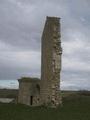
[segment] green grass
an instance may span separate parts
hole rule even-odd
[[[73,93],[73,95],[66,97],[63,98],[63,104],[61,108],[60,105],[57,109],[42,107],[31,107],[24,105],[16,104],[18,105],[12,104],[2,104],[1,102],[0,107],[0,120],[90,120],[90,96],[78,95],[74,95]]]

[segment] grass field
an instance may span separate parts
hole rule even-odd
[[[4,104],[0,103],[0,120],[90,120],[90,97],[89,95],[85,95],[71,94],[72,95],[64,96],[63,100],[63,104],[61,108],[60,106],[56,109],[49,108],[43,107],[29,107],[25,105],[16,104],[18,105],[12,104]]]

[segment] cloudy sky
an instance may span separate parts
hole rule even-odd
[[[61,38],[63,51],[62,62],[61,84],[61,88],[64,89],[89,89],[90,91],[90,53],[89,55],[90,49],[90,44],[89,40],[90,36],[90,0],[0,0],[0,81],[0,85],[2,88],[2,82],[4,85],[8,85],[8,82],[5,82],[5,80],[15,80],[21,77],[22,76],[35,76],[40,77],[41,57],[41,37],[44,26],[45,20],[46,20],[46,16],[53,16],[60,17],[61,19]],[[15,82],[10,82],[11,87],[12,86],[16,86]]]

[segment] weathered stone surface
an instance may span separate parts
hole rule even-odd
[[[54,17],[47,17],[47,18],[43,32],[42,37],[42,46],[41,67],[41,80],[39,80],[32,78],[23,78],[19,80],[19,91],[18,102],[29,105],[35,105],[33,106],[44,104],[48,105],[49,104],[50,104],[55,107],[59,105],[61,103],[60,88],[60,80],[61,62],[61,55],[62,53],[60,36],[60,21],[59,23],[60,18]]]
[[[62,53],[60,37],[60,25],[59,20],[61,19],[54,17],[47,17],[47,18],[44,29],[42,37],[42,62],[41,67],[42,65],[41,72],[41,85],[42,83],[41,90],[41,94],[42,102],[46,103],[44,104],[51,103],[53,104],[53,106],[57,106],[56,105],[61,103],[60,94],[60,90],[59,92],[60,86],[60,79],[61,63],[61,55]]]
[[[36,78],[22,78],[20,79],[19,80],[19,92],[18,99],[18,103],[26,104],[27,105],[31,105],[35,106],[40,104],[39,100],[40,102],[40,80]]]

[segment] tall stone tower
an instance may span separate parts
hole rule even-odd
[[[19,90],[18,99],[18,103],[20,103],[32,106],[38,106],[43,104],[48,105],[54,106],[54,107],[58,106],[61,102],[60,89],[60,80],[61,62],[61,57],[62,51],[61,47],[60,34],[60,18],[54,17],[47,17],[45,25],[42,36],[42,44],[41,42],[42,47],[41,52],[42,52],[41,63],[41,80],[40,80],[36,78],[27,77],[23,77],[20,79],[18,79],[19,83]]]
[[[43,103],[44,104],[51,104],[52,106],[56,106],[61,103],[60,90],[60,79],[61,63],[61,55],[62,53],[60,36],[60,18],[54,17],[47,17],[45,25],[42,36],[42,49],[41,66],[41,100]]]

